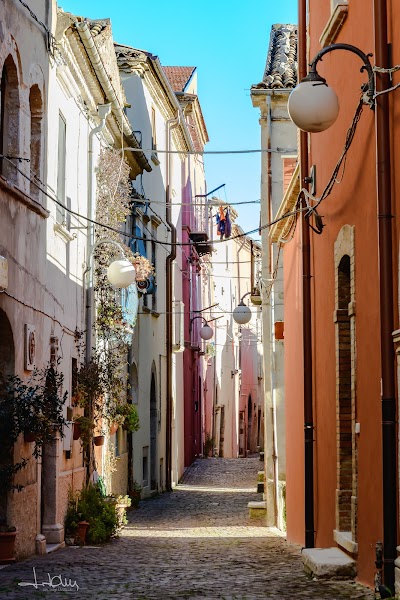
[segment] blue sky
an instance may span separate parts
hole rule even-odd
[[[111,18],[114,41],[150,51],[159,57],[164,66],[197,66],[198,92],[210,140],[205,150],[232,150],[255,149],[260,147],[259,110],[252,107],[249,88],[262,79],[266,58],[271,27],[275,23],[297,23],[297,0],[200,0],[196,2],[171,3],[164,0],[153,0],[149,2],[137,2],[126,0],[58,0],[63,9],[77,15],[93,18]],[[229,203],[260,199],[260,154],[236,155],[227,155],[206,156],[206,171],[208,191],[222,184],[227,184],[218,194]],[[245,231],[257,228],[259,223],[259,205],[250,204],[236,207],[239,213],[238,222]]]

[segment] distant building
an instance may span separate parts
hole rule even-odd
[[[261,147],[267,151],[261,154],[261,235],[263,252],[262,257],[262,288],[264,343],[264,378],[265,412],[274,416],[265,420],[265,494],[267,505],[267,523],[285,529],[286,446],[285,419],[289,417],[285,405],[285,363],[284,358],[285,332],[287,328],[284,308],[285,300],[283,286],[283,255],[286,241],[290,238],[290,230],[286,229],[286,220],[271,227],[267,226],[274,218],[281,203],[297,161],[297,139],[296,128],[288,117],[287,106],[288,96],[297,82],[297,26],[277,24],[272,27],[264,76],[261,82],[251,87],[251,97],[253,106],[260,109]]]

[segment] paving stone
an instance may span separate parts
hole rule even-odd
[[[278,530],[266,527],[262,521],[252,521],[248,515],[247,503],[260,499],[256,492],[259,458],[227,459],[209,458],[197,460],[187,471],[175,490],[140,502],[139,509],[128,513],[128,523],[120,538],[102,547],[65,548],[44,556],[37,556],[0,570],[0,599],[25,600],[48,597],[49,586],[27,587],[18,586],[18,582],[33,583],[33,567],[39,584],[59,575],[79,585],[79,591],[58,590],[57,597],[103,600],[173,600],[177,599],[204,600],[257,600],[271,598],[286,600],[341,600],[350,599],[371,600],[375,597],[372,591],[350,582],[314,581],[303,572],[300,548],[289,544]]]

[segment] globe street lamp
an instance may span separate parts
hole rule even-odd
[[[192,325],[194,320],[199,318],[203,320],[205,324],[200,328],[199,334],[202,339],[206,341],[210,340],[213,336],[214,334],[213,330],[209,325],[207,321],[204,317],[200,316],[194,316],[190,321],[190,333],[192,330]]]
[[[93,283],[93,261],[94,253],[97,247],[104,244],[110,244],[116,246],[121,254],[121,258],[112,262],[107,269],[107,278],[111,285],[117,288],[126,288],[136,282],[136,272],[134,267],[130,261],[126,258],[123,248],[119,243],[114,240],[105,238],[97,241],[93,246],[88,258],[88,265],[83,275],[87,274],[87,285],[86,292],[87,296],[86,307],[86,357],[89,362],[92,350],[92,341],[93,335],[92,331],[93,325],[94,296]]]
[[[233,318],[236,323],[240,325],[244,325],[248,323],[251,319],[252,315],[252,311],[249,307],[245,305],[243,301],[245,297],[251,294],[251,292],[247,292],[241,299],[239,304],[233,311]]]
[[[320,50],[314,58],[310,65],[310,70],[307,76],[294,88],[289,97],[288,104],[288,111],[291,119],[297,127],[306,132],[314,133],[326,130],[335,122],[339,112],[339,102],[335,92],[317,72],[317,65],[324,55],[335,50],[348,50],[358,55],[365,64],[361,67],[361,71],[367,70],[368,80],[361,88],[364,93],[363,102],[373,108],[375,91],[374,74],[369,58],[372,54],[366,54],[353,45],[340,43],[328,46]]]

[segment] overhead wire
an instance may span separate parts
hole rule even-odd
[[[70,214],[87,222],[103,228],[120,234],[121,236],[133,239],[145,240],[146,238],[135,236],[127,232],[102,223],[94,219],[92,219],[73,210],[60,201],[44,189],[34,180],[29,177],[10,160],[7,156],[0,154],[0,158],[8,161],[20,174],[34,185],[47,197]],[[219,244],[227,242],[231,240],[243,238],[257,232],[268,228],[277,223],[305,210],[302,206],[293,211],[290,211],[268,223],[247,232],[239,233],[228,238],[212,240],[207,241],[207,245]],[[193,242],[162,242],[158,240],[154,240],[155,243],[170,246],[174,245],[179,246],[193,246]],[[44,206],[40,205],[42,209],[46,210]],[[201,246],[201,242],[197,245]]]

